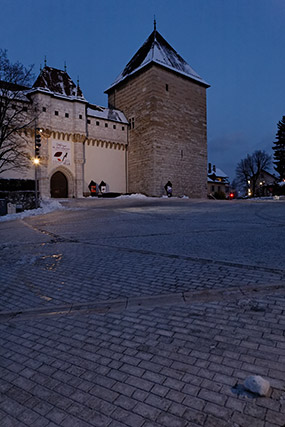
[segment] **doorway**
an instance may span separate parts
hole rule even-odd
[[[58,171],[52,175],[50,183],[51,193],[51,197],[54,198],[67,198],[68,196],[68,182],[66,177],[62,172]]]

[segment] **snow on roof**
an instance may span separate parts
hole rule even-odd
[[[190,65],[176,52],[160,34],[158,31],[154,30],[144,44],[140,48],[114,82],[105,92],[107,92],[112,88],[150,63],[155,63],[173,71],[183,75],[202,84],[207,87],[211,86],[198,75]]]
[[[228,175],[223,171],[219,168],[214,167],[212,168],[211,166],[211,171],[209,172],[208,170],[208,182],[218,182],[217,178],[222,178],[224,182],[228,181]]]
[[[219,168],[216,168],[216,170],[215,174],[217,177],[228,178],[228,175]]]
[[[128,121],[125,116],[123,112],[119,111],[121,110],[107,108],[89,104],[88,108],[87,109],[87,115],[93,117],[119,122],[126,124],[128,124]]]
[[[45,66],[36,80],[33,86],[34,88],[42,90],[46,92],[51,92],[55,94],[65,96],[63,97],[75,98],[85,100],[85,99],[79,86],[80,85],[76,86],[69,76],[66,71],[59,70],[51,67]]]

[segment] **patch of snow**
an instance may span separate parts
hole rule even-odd
[[[87,107],[87,115],[93,117],[99,118],[112,121],[120,122],[128,125],[128,121],[125,116],[124,113],[119,110],[106,108],[104,107],[97,107],[96,109]]]
[[[137,194],[126,195],[122,195],[117,197],[117,199],[133,198],[134,199],[144,199],[148,197],[144,195],[139,193],[135,193]]]
[[[245,389],[251,391],[249,392],[255,393],[261,396],[265,396],[267,395],[270,388],[270,383],[266,380],[260,376],[250,376],[245,379],[244,384]]]
[[[0,216],[0,222],[10,221],[13,220],[17,220],[32,216],[41,215],[60,209],[64,209],[64,208],[58,201],[54,200],[47,199],[43,199],[39,202],[41,207],[37,209],[27,210],[22,212]]]

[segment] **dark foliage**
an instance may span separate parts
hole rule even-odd
[[[267,171],[271,164],[271,156],[264,151],[258,150],[251,155],[248,154],[246,158],[241,160],[238,164],[236,168],[236,181],[239,186],[245,190],[249,189],[250,187],[252,196],[256,195],[256,184],[262,170]]]
[[[274,162],[273,162],[275,166],[274,168],[279,175],[280,181],[282,181],[285,177],[285,116],[283,116],[282,120],[277,123],[278,130],[276,136],[276,142],[275,140],[273,144],[274,158]]]
[[[0,179],[0,191],[4,192],[21,191],[34,191],[35,187],[35,181],[30,179]]]
[[[28,95],[28,88],[33,77],[32,72],[32,67],[26,68],[20,62],[13,63],[8,59],[6,50],[0,49],[0,173],[15,168],[21,168],[26,166],[28,157],[25,149],[26,143],[26,139],[24,131],[26,127],[30,125],[33,121],[33,113],[34,109]]]

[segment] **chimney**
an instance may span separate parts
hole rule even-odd
[[[208,163],[208,174],[212,173],[211,172],[211,163]]]

